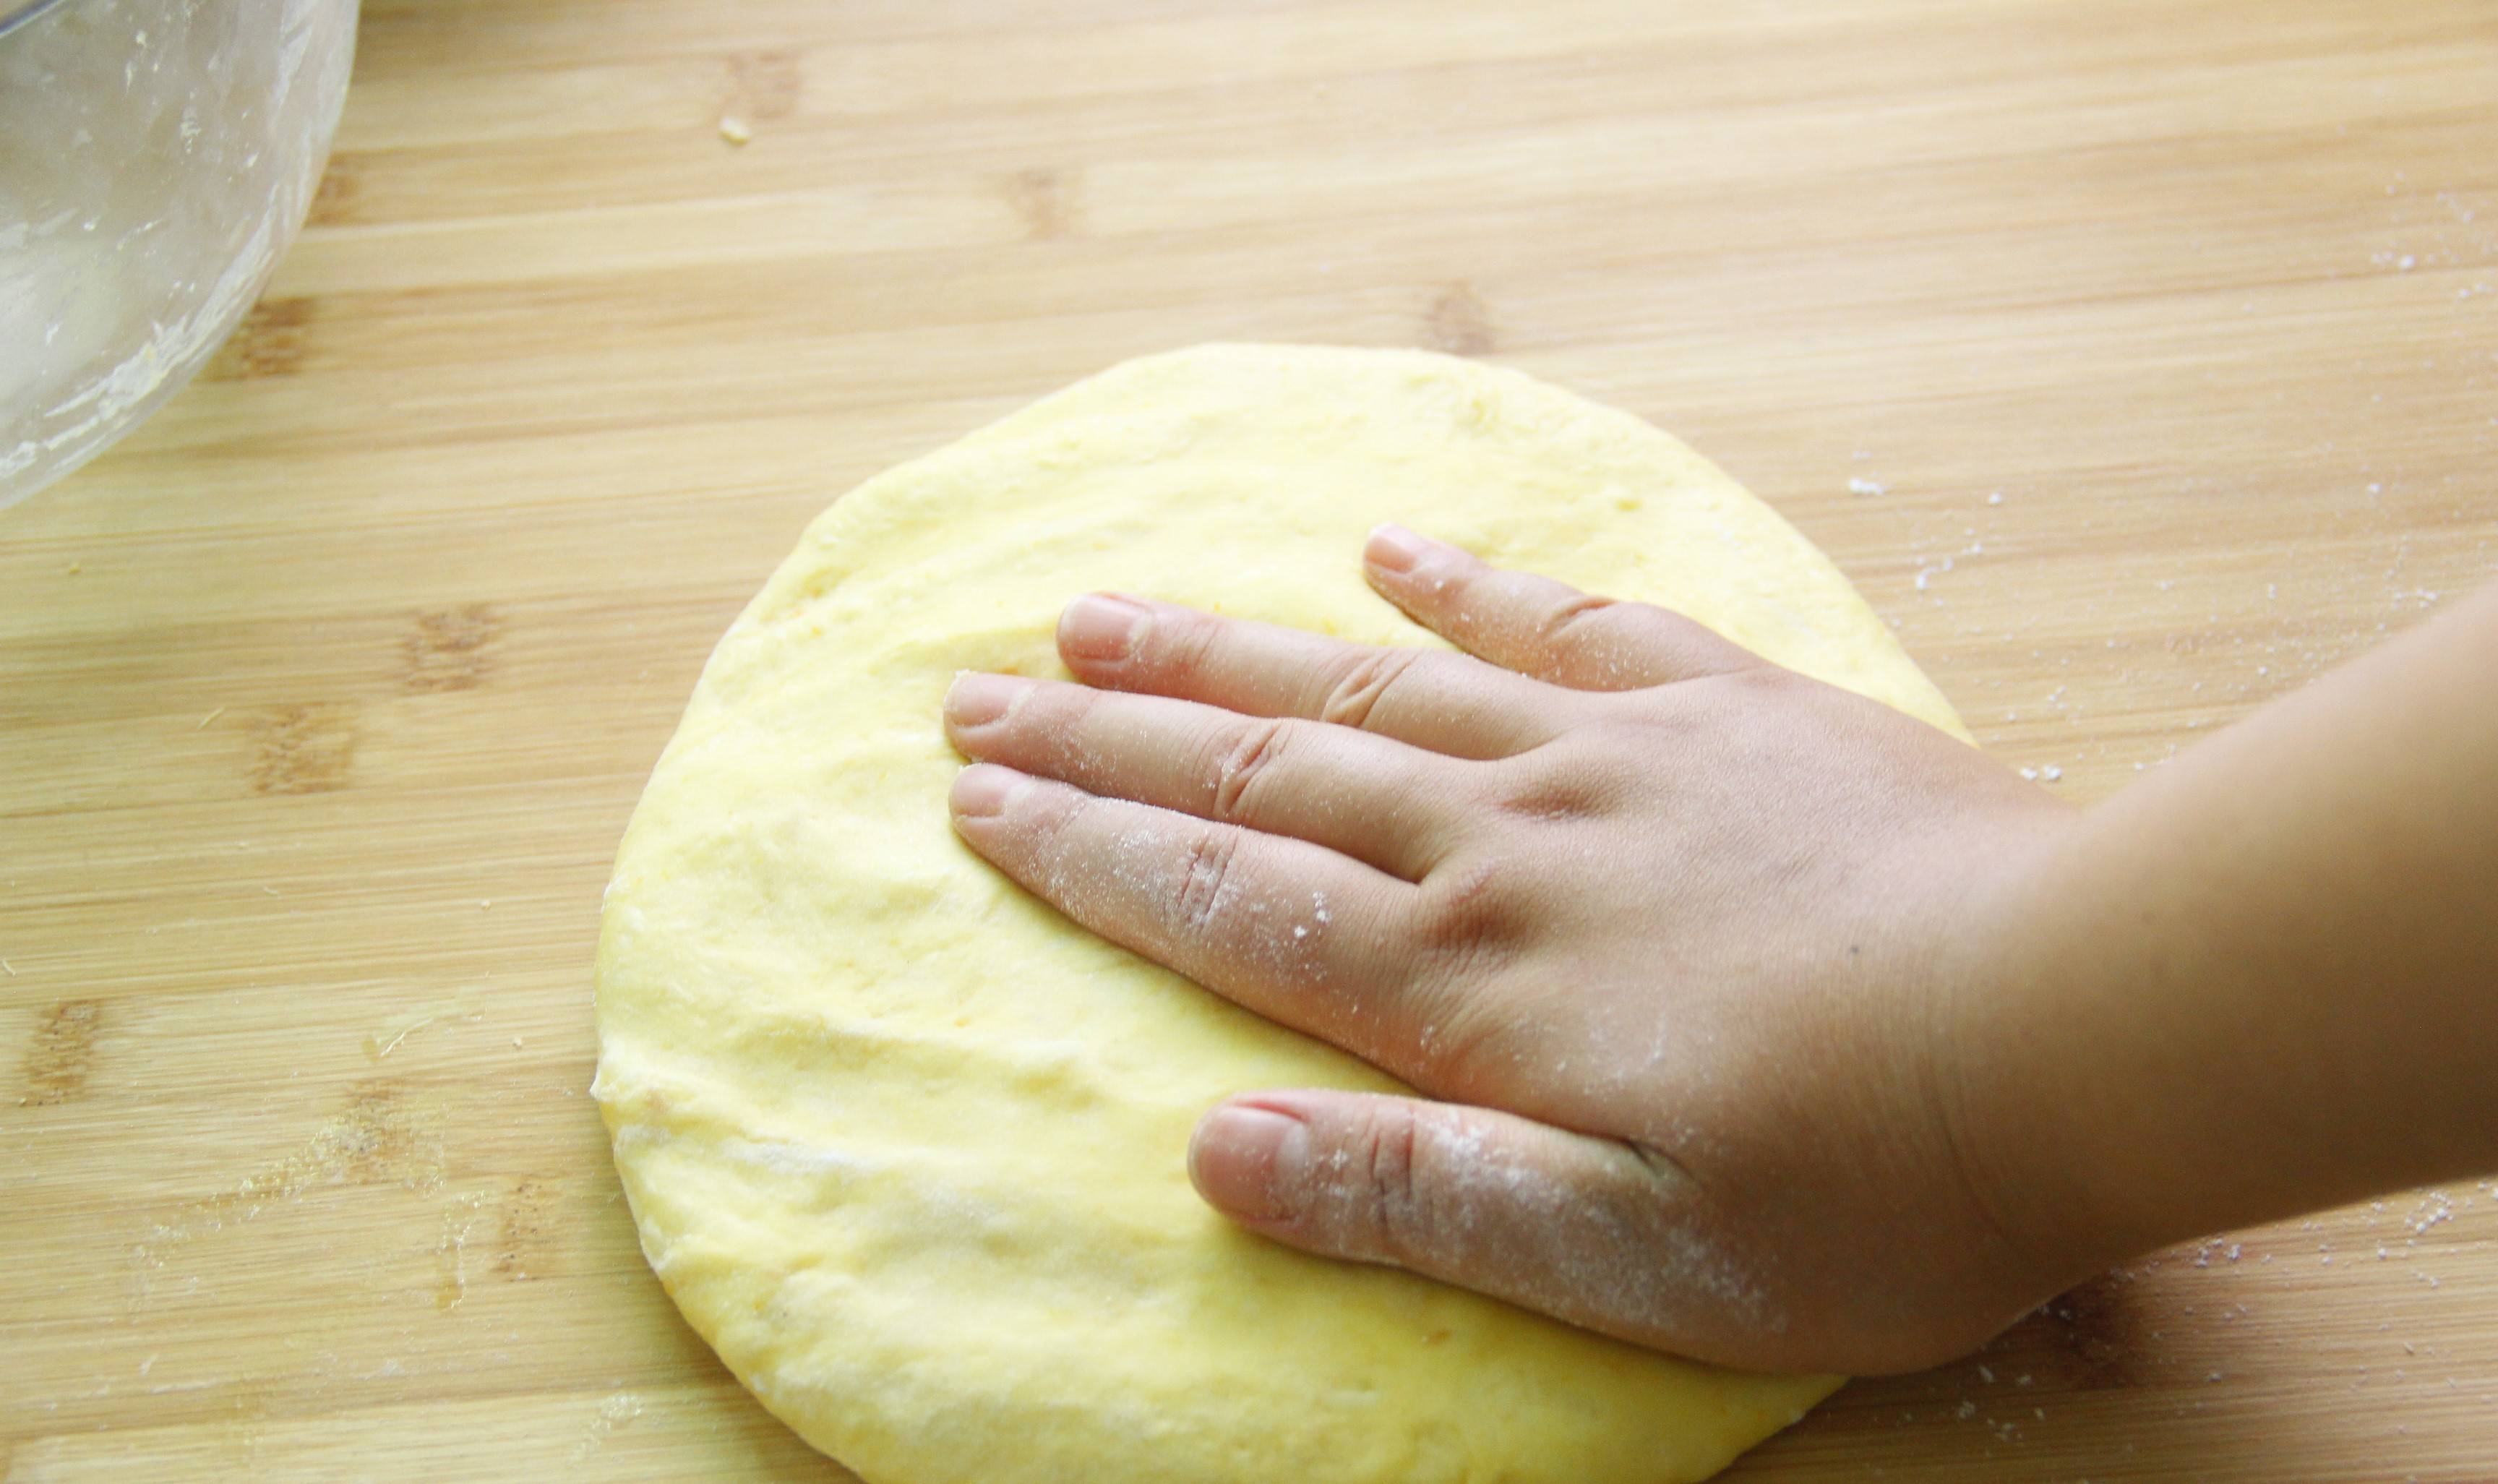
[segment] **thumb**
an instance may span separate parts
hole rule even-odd
[[[1192,1180],[1210,1205],[1257,1233],[1314,1253],[1403,1268],[1638,1343],[1678,1349],[1766,1321],[1759,1284],[1700,1232],[1698,1188],[1664,1157],[1496,1111],[1402,1097],[1317,1090],[1252,1093],[1221,1104],[1201,1121],[1189,1151]]]

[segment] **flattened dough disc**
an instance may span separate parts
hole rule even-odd
[[[1424,353],[1218,344],[1124,364],[856,489],[824,514],[720,644],[631,823],[607,898],[597,968],[600,1098],[647,1257],[687,1317],[770,1410],[874,1484],[1191,1484],[1204,1482],[1674,1484],[1706,1476],[1828,1393],[1833,1378],[1742,1376],[1649,1353],[1407,1274],[1314,1259],[1236,1231],[1197,1200],[1183,1171],[1193,1122],[1226,1093],[1296,1084],[1393,1090],[1388,1078],[1073,927],[979,862],[947,828],[944,797],[958,764],[939,727],[941,694],[964,667],[1063,676],[1050,637],[1061,605],[1088,589],[1114,588],[1377,643],[1438,643],[1365,588],[1357,565],[1363,533],[1388,518],[1598,593],[1670,603],[1770,658],[1958,731],[1947,706],[1829,561],[1726,475],[1650,426],[1515,373]]]

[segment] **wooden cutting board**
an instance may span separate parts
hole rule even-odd
[[[0,519],[0,1469],[8,1480],[840,1479],[723,1375],[639,1259],[592,1107],[589,960],[610,851],[711,643],[813,513],[854,481],[1125,356],[1221,337],[1430,346],[1516,366],[1650,417],[1717,458],[1839,558],[1996,752],[2085,800],[2407,624],[2498,567],[2498,9],[2460,0],[1716,0],[1703,7],[1613,0],[374,0],[338,149],[308,232],[215,368],[105,461]],[[1963,1365],[1850,1388],[1734,1475],[1780,1482],[2498,1479],[2498,1198],[2487,1185],[2421,1193],[2174,1253],[2086,1286]]]

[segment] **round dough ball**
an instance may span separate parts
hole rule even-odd
[[[945,796],[959,763],[940,726],[941,695],[962,668],[1064,676],[1051,641],[1058,610],[1086,590],[1114,588],[1374,643],[1437,644],[1365,587],[1357,560],[1365,532],[1388,519],[1602,594],[1668,603],[1772,659],[1958,730],[1946,705],[1828,560],[1724,474],[1653,427],[1511,372],[1425,353],[1213,345],[1124,364],[859,488],[828,510],[720,644],[631,823],[607,897],[597,969],[600,1098],[647,1258],[691,1324],[774,1414],[874,1484],[1176,1484],[1246,1480],[1674,1484],[1706,1476],[1831,1391],[1835,1378],[1741,1375],[1651,1353],[1416,1275],[1311,1257],[1239,1231],[1196,1198],[1183,1164],[1194,1121],[1228,1093],[1309,1084],[1393,1091],[1392,1079],[1076,928],[982,863],[949,830]]]

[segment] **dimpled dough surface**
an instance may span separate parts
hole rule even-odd
[[[1597,592],[1673,604],[1770,658],[1959,730],[1946,705],[1828,560],[1727,476],[1654,428],[1516,373],[1417,352],[1215,345],[1124,364],[860,487],[827,511],[721,642],[630,824],[606,900],[597,974],[600,1098],[647,1258],[688,1318],[770,1410],[874,1484],[1529,1481],[1666,1484],[1705,1477],[1831,1391],[1833,1378],[1743,1376],[1643,1351],[1410,1274],[1308,1257],[1233,1229],[1193,1195],[1183,1158],[1195,1119],[1226,1093],[1280,1085],[1395,1089],[1393,1080],[1074,927],[980,862],[949,831],[944,799],[959,763],[940,730],[941,694],[964,667],[1061,676],[1051,635],[1062,604],[1091,588],[1122,589],[1374,643],[1437,644],[1365,587],[1357,561],[1364,532],[1389,518]]]

